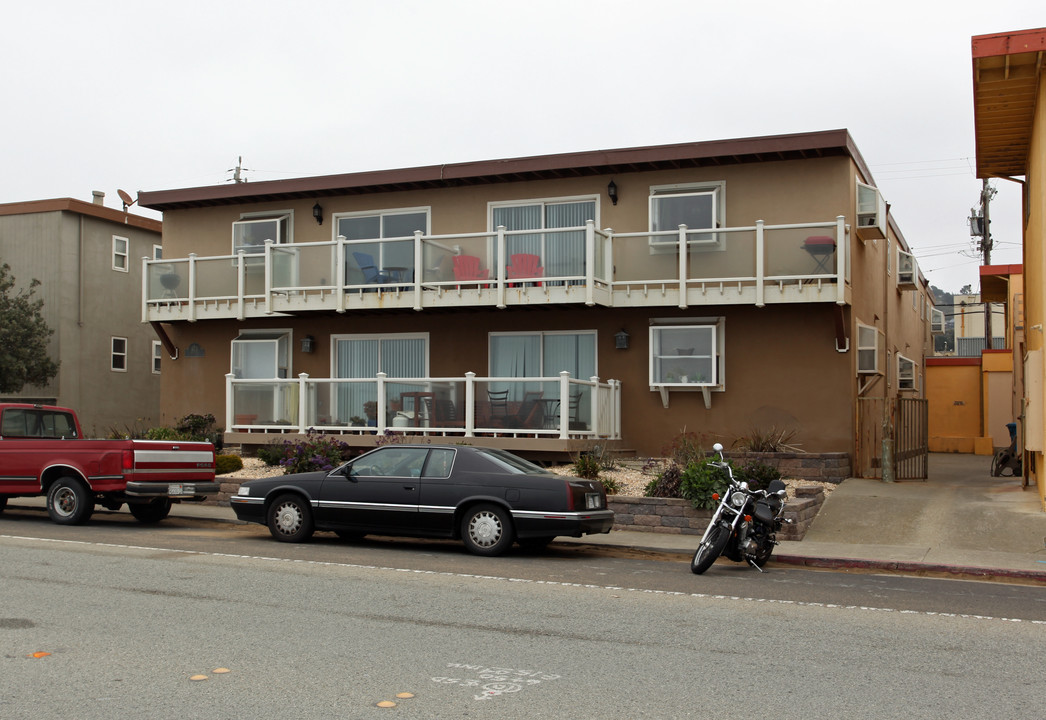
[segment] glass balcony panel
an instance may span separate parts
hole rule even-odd
[[[161,300],[184,299],[188,297],[189,281],[188,283],[189,267],[188,261],[166,261],[148,263],[146,300]]]
[[[836,274],[836,247],[834,243],[834,228],[800,228],[767,229],[764,236],[765,271],[766,277],[814,277]]]
[[[238,426],[283,426],[291,428],[298,426],[299,398],[299,386],[297,381],[241,381],[234,381],[232,387],[234,424]]]
[[[195,298],[202,299],[235,298],[238,292],[237,274],[239,270],[237,258],[232,256],[198,258],[195,263]],[[264,293],[264,265],[258,265],[258,258],[248,258],[247,262],[254,262],[255,266],[248,266],[247,276],[254,279],[251,289],[253,292],[245,290],[246,293],[260,295]]]

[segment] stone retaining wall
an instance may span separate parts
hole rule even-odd
[[[702,535],[712,515],[712,510],[694,510],[689,501],[671,498],[642,498],[611,495],[608,499],[608,507],[615,512],[614,530],[623,530],[675,534]],[[786,524],[778,534],[779,540],[801,540],[824,501],[824,491],[818,486],[796,488],[796,496],[786,503],[784,518],[792,520],[792,524]]]
[[[852,476],[850,457],[848,453],[801,453],[779,452],[766,453],[746,452],[731,452],[726,455],[736,469],[750,462],[755,461],[777,468],[783,478],[790,478],[828,482],[837,484]]]

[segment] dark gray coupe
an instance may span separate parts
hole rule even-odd
[[[357,538],[367,534],[425,537],[460,538],[468,550],[476,554],[492,556],[504,553],[515,540],[525,546],[544,546],[555,537],[610,532],[615,516],[607,507],[606,494],[601,482],[556,475],[509,452],[475,446],[397,445],[379,447],[331,471],[306,473],[246,481],[230,501],[238,519],[267,525],[277,541],[300,542],[309,539],[315,530],[330,530],[345,538]]]

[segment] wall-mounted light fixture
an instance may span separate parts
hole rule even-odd
[[[630,334],[625,330],[623,329],[615,334],[615,345],[616,349],[629,349]]]
[[[315,338],[310,335],[305,335],[301,340],[301,351],[304,353],[313,353],[315,346]]]
[[[318,225],[322,225],[323,221],[323,209],[321,205],[317,202],[312,209],[312,214]]]
[[[607,186],[608,197],[611,199],[612,204],[616,206],[618,202],[618,190],[615,182],[612,179]]]

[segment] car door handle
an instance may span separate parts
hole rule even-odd
[[[405,490],[412,491],[416,488],[414,486],[406,485],[404,486],[403,486]]]

